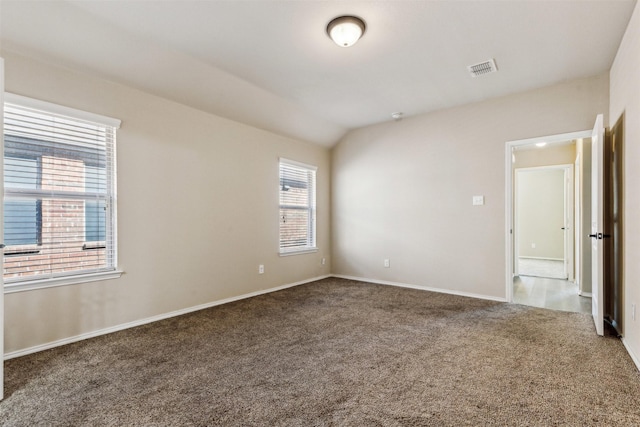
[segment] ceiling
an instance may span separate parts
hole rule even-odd
[[[457,1],[242,0],[102,1],[30,1],[0,0],[0,47],[89,73],[237,121],[280,134],[332,147],[350,129],[391,120],[391,113],[401,111],[405,117],[603,73],[610,68],[636,0],[570,1]],[[364,37],[351,48],[339,48],[326,36],[325,27],[332,18],[346,14],[361,16],[368,26]],[[495,57],[499,72],[472,78],[466,67]]]

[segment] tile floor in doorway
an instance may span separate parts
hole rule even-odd
[[[564,261],[562,260],[539,259],[520,257],[518,260],[518,271],[521,276],[533,276],[547,278],[566,279],[567,277],[564,271]]]
[[[556,279],[524,276],[514,277],[513,299],[513,303],[564,311],[578,312],[587,314],[591,314],[591,298],[587,297],[582,297],[578,295],[578,286],[573,282]]]

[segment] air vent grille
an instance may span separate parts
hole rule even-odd
[[[467,67],[472,77],[476,77],[482,75],[497,72],[497,68],[494,58],[486,61],[473,65]]]

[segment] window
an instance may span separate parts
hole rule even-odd
[[[85,202],[85,242],[94,242],[94,246],[85,245],[85,248],[91,247],[96,248],[103,246],[106,239],[106,203],[98,196],[106,192],[106,169],[90,166],[85,166],[85,190],[89,193],[97,193],[98,195],[94,200],[88,199]]]
[[[316,177],[316,167],[280,158],[279,175],[280,234],[279,245],[281,254],[290,254],[316,250],[316,195],[315,191]]]
[[[96,277],[116,270],[115,208],[115,133],[120,121],[6,93],[5,102],[4,141],[4,278],[7,288],[19,288],[26,283],[58,282],[63,283],[70,278]]]

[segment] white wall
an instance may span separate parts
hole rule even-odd
[[[624,160],[624,209],[623,213],[624,231],[624,262],[623,271],[624,293],[624,341],[639,367],[640,365],[640,261],[640,203],[640,169],[637,164],[640,156],[640,3],[637,3],[610,72],[610,123],[614,125],[623,113],[625,119],[623,152]],[[636,321],[631,320],[632,304],[636,304]]]
[[[519,256],[536,258],[562,260],[564,259],[564,215],[565,201],[564,169],[518,169],[516,173],[516,232],[518,236]]]
[[[437,288],[506,299],[505,269],[505,142],[592,129],[596,114],[608,112],[608,74],[572,81],[528,92],[364,128],[350,132],[332,151],[332,251],[333,273]],[[484,195],[486,205],[472,206],[472,195]],[[391,259],[391,268],[383,268],[384,258]]]
[[[123,125],[117,134],[119,259],[124,274],[120,279],[8,294],[5,303],[5,351],[11,352],[206,303],[328,274],[331,264],[321,265],[321,257],[329,257],[330,152],[323,147],[283,137],[215,116],[129,88],[37,62],[5,51],[6,91],[120,119]],[[318,253],[284,257],[278,257],[278,156],[317,165]],[[265,264],[265,275],[256,274],[259,263]]]

